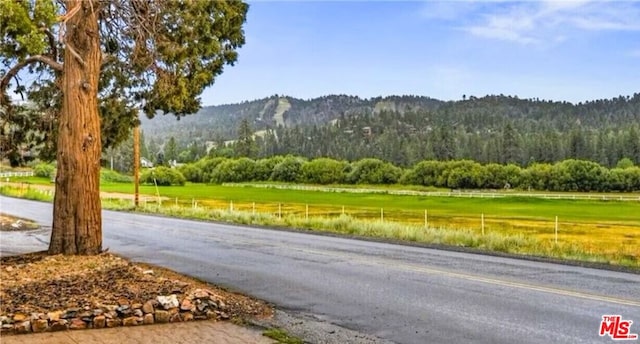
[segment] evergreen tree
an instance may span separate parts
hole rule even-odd
[[[257,150],[257,146],[253,137],[253,131],[247,118],[242,120],[238,129],[238,139],[234,145],[234,149],[236,156],[241,157],[247,157],[252,158],[256,156]]]
[[[178,150],[176,142],[174,137],[172,136],[165,145],[164,150],[164,157],[168,163],[169,162],[175,160],[177,160],[178,152]]]
[[[515,130],[509,121],[504,127],[502,133],[502,158],[500,162],[505,164],[516,163],[521,163],[521,158],[520,145],[516,130]]]
[[[143,110],[150,118],[158,111],[182,116],[196,112],[200,107],[199,95],[223,71],[223,67],[236,61],[238,48],[244,44],[243,24],[249,7],[241,1],[142,1],[120,0],[105,1],[93,0],[43,0],[35,1],[1,0],[0,5],[0,57],[2,64],[0,75],[0,106],[6,111],[14,111],[6,90],[13,86],[22,92],[42,110],[55,109],[57,121],[56,143],[57,161],[56,190],[54,200],[52,232],[48,250],[50,254],[98,254],[102,249],[102,224],[99,188],[100,162],[103,145],[111,145],[126,138],[125,133],[138,122],[137,115],[141,100],[145,100]],[[12,84],[20,73],[38,75],[28,78],[30,85]],[[109,135],[101,135],[107,125]]]
[[[633,161],[635,165],[640,165],[640,137],[638,133],[637,125],[632,125],[627,133],[626,138],[624,145],[625,156]]]

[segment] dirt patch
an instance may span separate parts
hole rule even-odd
[[[105,253],[95,256],[68,256],[58,255],[50,256],[42,252],[0,258],[0,316],[11,316],[18,313],[25,314],[44,313],[75,308],[82,309],[93,309],[107,305],[142,304],[159,296],[172,294],[187,295],[199,289],[204,289],[226,304],[225,308],[230,318],[240,318],[251,317],[266,318],[272,315],[273,311],[266,303],[238,294],[230,292],[216,286],[190,278],[160,267],[130,262],[116,255]]]
[[[40,228],[35,222],[28,220],[0,213],[0,231],[15,231],[32,230]]]

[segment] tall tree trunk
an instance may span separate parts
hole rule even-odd
[[[80,5],[78,12],[66,21],[64,64],[62,79],[63,105],[60,113],[57,158],[56,190],[54,202],[53,227],[49,249],[49,254],[80,254],[87,255],[98,254],[102,249],[101,208],[99,189],[100,159],[101,155],[100,119],[98,110],[97,95],[101,61],[101,55],[99,42],[98,15],[99,2],[95,0],[66,0],[67,13],[71,13]]]

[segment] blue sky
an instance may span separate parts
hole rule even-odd
[[[275,2],[251,1],[245,30],[247,44],[239,50],[239,59],[235,66],[227,66],[224,73],[202,95],[203,105],[232,103],[280,94],[306,99],[332,94],[349,94],[366,98],[384,95],[421,95],[446,100],[462,99],[462,95],[483,96],[487,94],[517,95],[522,98],[538,98],[576,102],[633,94],[640,90],[640,1],[537,1],[517,2],[495,1],[352,2],[338,1],[313,2],[309,1],[283,1]]]

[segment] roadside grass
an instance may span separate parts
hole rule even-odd
[[[281,329],[276,328],[272,328],[264,331],[263,336],[276,340],[278,344],[303,344],[304,342],[300,339],[296,337],[291,336],[285,331]]]
[[[13,186],[3,185],[0,188],[0,194],[8,196],[40,201],[46,201],[48,202],[53,201],[53,194],[51,193],[49,194],[41,192],[40,190],[27,187],[17,187]]]
[[[5,183],[8,182],[15,183],[32,184],[45,185],[49,185],[53,186],[54,185],[50,178],[44,177],[31,176],[29,177],[14,177],[2,178],[1,182]]]
[[[164,198],[159,206],[155,197],[144,197],[140,207],[136,211],[172,216],[252,225],[286,227],[425,243],[474,248],[482,250],[612,264],[639,268],[640,264],[640,203],[608,201],[554,200],[520,197],[489,199],[404,196],[399,195],[326,193],[315,191],[288,190],[192,184],[184,187],[160,187],[160,195]],[[132,200],[105,199],[102,206],[106,209],[132,211]],[[101,191],[132,193],[132,184],[104,183]],[[48,200],[36,191],[23,190],[24,198]],[[155,187],[141,186],[141,193],[150,196],[156,193]],[[18,192],[3,185],[0,192],[14,196],[21,196]],[[557,244],[555,240],[554,218],[557,214],[560,218]],[[482,230],[480,214],[484,214],[484,234]],[[427,224],[425,224],[425,212],[428,208]]]

